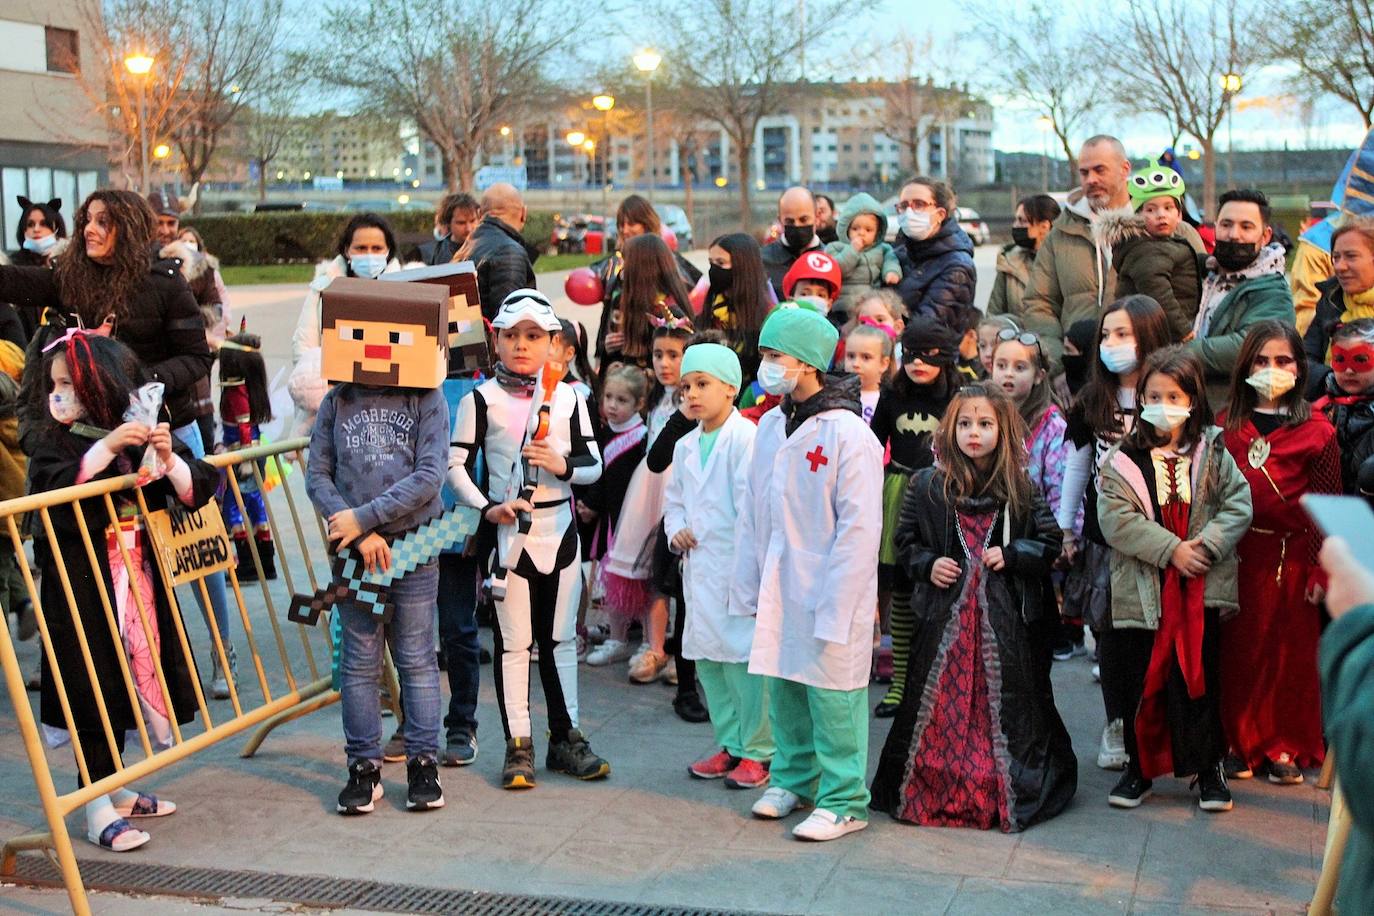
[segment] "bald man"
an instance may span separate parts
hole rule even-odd
[[[762,248],[762,260],[777,298],[783,300],[783,279],[787,272],[800,255],[809,249],[819,249],[823,246],[816,234],[817,224],[816,199],[806,187],[794,186],[786,190],[780,197],[778,207],[778,219],[783,232],[782,237]]]
[[[1019,311],[1028,327],[1040,333],[1046,354],[1056,365],[1061,358],[1065,333],[1079,320],[1100,318],[1102,310],[1113,301],[1116,281],[1110,248],[1096,244],[1091,227],[1101,213],[1129,206],[1128,180],[1132,166],[1119,139],[1100,134],[1085,141],[1078,155],[1079,188],[1070,193],[1065,206],[1036,253]],[[1181,221],[1175,235],[1202,252],[1202,243],[1193,227]]]
[[[481,220],[463,245],[454,256],[455,261],[472,260],[476,268],[483,315],[490,321],[508,294],[517,289],[535,287],[536,282],[532,264],[538,253],[537,248],[526,243],[521,233],[527,218],[527,208],[519,191],[511,184],[497,183],[487,189],[480,201]]]

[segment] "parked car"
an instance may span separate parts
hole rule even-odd
[[[675,205],[667,204],[655,206],[657,211],[664,226],[668,227],[677,236],[678,250],[684,252],[692,249],[694,239],[692,227],[683,208]]]
[[[963,207],[956,207],[956,216],[959,226],[963,229],[975,246],[986,244],[990,236],[990,232],[987,225],[976,211]]]

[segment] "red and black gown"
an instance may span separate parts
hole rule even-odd
[[[1237,432],[1225,432],[1225,445],[1249,483],[1254,511],[1253,525],[1239,544],[1239,613],[1222,623],[1220,647],[1222,721],[1232,750],[1254,769],[1286,753],[1298,767],[1320,766],[1324,756],[1317,654],[1321,625],[1320,609],[1305,599],[1310,586],[1326,581],[1315,559],[1321,541],[1298,502],[1306,492],[1337,493],[1341,491],[1340,457],[1334,426],[1319,412],[1298,426],[1283,426],[1281,416],[1257,413]]]

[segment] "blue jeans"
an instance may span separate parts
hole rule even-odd
[[[229,615],[225,573],[218,572],[206,576],[203,580],[213,608],[215,621],[221,640],[227,647],[230,642]],[[195,458],[204,458],[206,453],[199,426],[193,422],[172,431],[177,439],[190,450]],[[190,588],[204,616],[207,611],[199,587],[193,584]]]
[[[386,631],[390,630],[392,656],[397,670],[405,714],[404,729],[405,751],[408,759],[422,754],[437,756],[441,698],[437,663],[433,643],[433,626],[439,575],[437,560],[415,570],[390,585],[389,595],[394,611],[389,625],[383,625],[378,617],[346,600],[335,605],[341,621],[342,639],[340,670],[343,727],[348,763],[364,759],[380,764],[382,757],[379,682],[382,673]]]
[[[475,736],[477,729],[476,711],[480,680],[480,645],[476,609],[479,584],[479,565],[476,559],[456,554],[441,554],[439,558],[438,623],[440,640],[447,660],[447,675],[451,694],[448,712],[443,721],[447,737],[451,739],[462,731]]]

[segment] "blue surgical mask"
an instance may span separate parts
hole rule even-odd
[[[1104,367],[1114,374],[1119,375],[1131,372],[1138,364],[1137,345],[1133,342],[1114,345],[1106,344],[1099,345],[1099,356]]]
[[[27,250],[39,255],[46,255],[57,243],[58,239],[55,234],[51,234],[37,238],[25,238],[22,247]]]
[[[380,276],[387,266],[388,260],[387,255],[377,254],[350,255],[349,262],[353,274],[361,278],[374,279]]]
[[[789,394],[795,389],[798,382],[800,373],[795,373],[780,364],[766,361],[761,363],[756,374],[757,381],[767,394],[774,395],[784,395]]]

